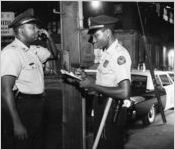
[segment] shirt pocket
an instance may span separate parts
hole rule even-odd
[[[105,62],[105,60],[99,67],[99,71],[103,74],[111,74],[112,73],[111,62],[110,64],[110,60],[106,66]]]
[[[29,83],[36,81],[38,78],[38,68],[36,63],[32,62],[33,63],[30,62],[26,64],[25,65],[22,70],[19,78],[20,79],[24,81],[31,82]]]

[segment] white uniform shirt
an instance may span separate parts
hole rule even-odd
[[[103,54],[102,58],[101,58],[99,66],[97,70],[96,80],[96,84],[98,85],[110,87],[115,87],[119,85],[117,84],[123,80],[127,79],[131,80],[131,59],[128,51],[122,46],[118,43],[118,40],[115,40],[112,44]]]
[[[94,49],[94,54],[95,56],[94,63],[100,63],[101,58],[103,54],[104,53],[102,49]]]
[[[43,93],[44,89],[44,77],[42,63],[43,63],[49,58],[51,54],[50,53],[47,49],[40,46],[30,46],[30,48],[29,48],[20,41],[21,40],[15,39],[12,43],[8,45],[2,50],[1,55],[1,77],[7,75],[11,75],[16,77],[17,78],[13,90],[17,89],[21,92],[27,94],[39,94]]]

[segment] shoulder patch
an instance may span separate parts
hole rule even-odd
[[[126,58],[123,56],[119,56],[117,60],[117,62],[120,66],[121,65],[126,63]]]

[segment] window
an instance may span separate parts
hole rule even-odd
[[[147,76],[137,75],[133,75],[131,76],[132,84],[131,85],[133,89],[146,90],[147,80]]]
[[[174,82],[174,74],[173,73],[169,73],[169,75]]]
[[[161,86],[161,82],[157,75],[155,77],[157,85],[160,86]]]
[[[169,78],[168,80],[168,76],[166,74],[164,75],[159,75],[161,81],[163,86],[166,86],[171,84]]]

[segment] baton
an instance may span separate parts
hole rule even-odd
[[[112,103],[113,98],[112,100],[112,98],[108,98],[105,108],[101,122],[96,136],[95,141],[93,145],[92,149],[96,149],[98,145],[102,132],[104,128],[107,117]]]

